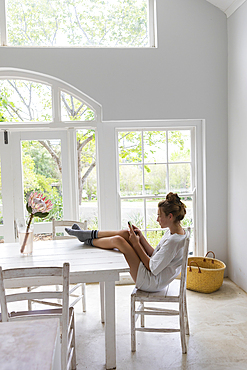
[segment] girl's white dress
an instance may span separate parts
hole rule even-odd
[[[142,262],[140,262],[137,275],[136,286],[139,289],[150,292],[156,292],[161,290],[171,282],[181,271],[181,267],[182,263],[184,242],[186,237],[186,232],[184,235],[176,234],[171,234],[169,229],[163,237],[155,249],[151,257],[149,266],[151,271],[146,268]]]

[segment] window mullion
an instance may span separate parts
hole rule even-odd
[[[149,38],[149,46],[152,47],[157,47],[157,30],[156,23],[157,25],[156,18],[156,0],[148,0],[148,20]]]
[[[52,101],[53,113],[52,111],[53,117],[53,122],[61,122],[61,92],[57,85],[55,84],[53,84],[52,93]]]
[[[170,188],[169,179],[169,172],[168,157],[168,131],[166,131],[166,163],[167,161],[166,165],[167,169],[166,174],[167,187],[165,188],[167,188],[167,192],[168,192]]]
[[[144,201],[143,205],[144,209],[143,208],[144,216],[144,225],[145,235],[146,233],[147,226],[146,213],[146,200],[145,181],[145,177],[144,173],[145,169],[144,164],[144,144],[143,131],[141,131],[141,135],[142,145],[141,144],[142,152],[142,182],[143,190],[142,192],[144,196]]]
[[[0,26],[1,42],[1,46],[6,46],[7,44],[7,28],[6,23],[7,25],[6,17],[6,13],[5,0],[0,0]]]

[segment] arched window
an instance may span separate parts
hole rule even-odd
[[[96,137],[97,126],[101,121],[101,106],[92,99],[66,83],[48,76],[21,71],[0,69],[0,128],[6,140],[1,146],[3,188],[1,187],[2,204],[0,204],[0,221],[3,225],[2,232],[0,226],[0,236],[4,237],[7,233],[11,234],[8,219],[16,220],[22,217],[25,211],[25,202],[30,193],[35,190],[42,193],[51,200],[54,206],[45,223],[40,219],[35,219],[36,233],[49,233],[51,218],[62,219],[62,218],[83,220],[87,219],[89,227],[97,227],[98,223],[96,160]],[[13,184],[13,208],[8,207],[10,200],[11,194],[8,184]],[[4,159],[9,156],[8,164]]]

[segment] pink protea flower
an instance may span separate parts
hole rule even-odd
[[[45,198],[42,193],[32,192],[28,200],[28,207],[31,207],[32,213],[33,214],[37,213],[38,212],[45,213],[49,212],[52,208],[53,205],[52,204],[50,200],[46,200],[46,196]]]
[[[46,196],[45,198],[42,193],[32,192],[29,197],[26,207],[27,211],[30,213],[30,217],[27,225],[25,238],[21,247],[21,253],[23,253],[27,240],[29,234],[28,233],[33,217],[36,216],[34,217],[44,218],[48,216],[50,210],[52,209],[53,205],[50,200],[46,200]]]

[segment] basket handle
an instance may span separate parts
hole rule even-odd
[[[212,251],[208,251],[205,256],[206,258],[210,252],[211,253],[213,254],[213,258],[215,259],[215,253]],[[214,260],[212,260],[212,262],[211,260],[212,264],[214,264]],[[203,261],[205,262],[206,261],[205,257]]]
[[[194,263],[197,265],[198,269],[198,273],[201,273],[201,270],[197,262],[195,261],[190,261],[189,264],[189,271],[192,272],[191,264]]]

